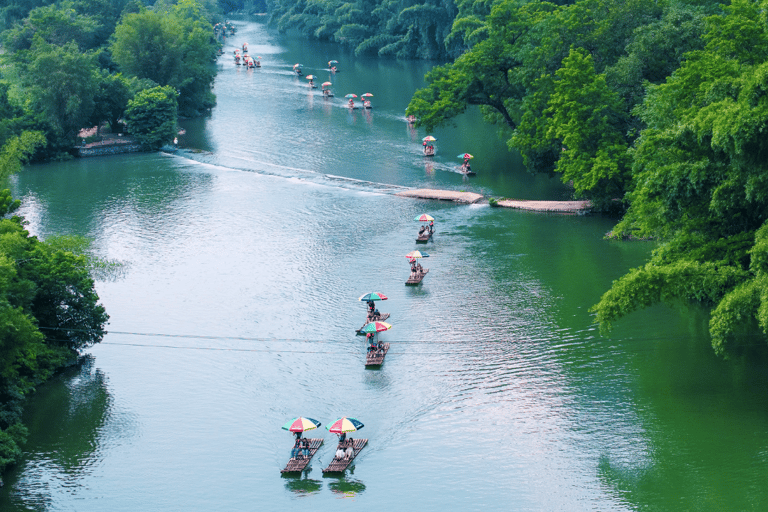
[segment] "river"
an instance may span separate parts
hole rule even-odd
[[[568,194],[556,179],[529,175],[474,110],[458,118],[456,126],[435,131],[437,154],[431,161],[420,155],[423,132],[411,129],[403,120],[404,109],[432,63],[359,58],[337,46],[276,34],[256,18],[236,22],[240,32],[228,41],[215,84],[218,105],[208,118],[184,121],[179,152],[92,158],[29,167],[14,178],[14,192],[34,234],[76,233],[91,237],[99,255],[122,264],[99,278],[96,288],[111,318],[107,334],[80,365],[59,375],[31,398],[24,417],[31,430],[23,461],[7,474],[0,503],[2,511],[331,510],[351,508],[371,510],[702,511],[768,510],[768,365],[765,361],[720,361],[710,348],[705,313],[661,305],[629,316],[601,336],[588,311],[613,281],[648,257],[653,245],[603,240],[613,221],[602,217],[547,214],[401,198],[392,194],[404,188],[424,187],[465,190],[498,197],[559,200]],[[380,369],[365,370],[365,341],[353,332],[364,323],[365,305],[356,299],[368,291],[381,291],[390,298],[378,304],[393,327],[379,336],[392,347]],[[324,425],[309,435],[326,441],[302,476],[281,477],[293,440],[280,426],[298,415],[319,419]],[[369,441],[344,476],[324,476],[321,470],[333,457],[335,437],[324,426],[341,416],[357,417],[366,426],[351,436]],[[405,254],[413,250],[421,212],[436,217],[436,231],[422,264],[431,270],[420,286],[405,287],[409,269]],[[304,72],[332,82],[336,97],[328,101],[291,72],[293,63],[304,63]],[[232,51],[244,41],[264,65],[250,71],[233,65]],[[371,111],[346,109],[344,94],[373,93]],[[457,173],[463,151],[474,154],[472,179]],[[331,74],[324,63],[339,59],[339,72]]]

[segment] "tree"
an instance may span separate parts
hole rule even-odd
[[[58,46],[62,46],[73,41],[82,52],[96,46],[97,34],[101,29],[101,24],[89,14],[79,14],[70,0],[59,3],[37,8],[31,11],[23,23],[3,33],[3,45],[9,51],[27,50],[31,48],[34,36],[39,36],[47,43]]]
[[[151,148],[156,149],[171,141],[176,136],[177,102],[178,93],[170,86],[158,87],[141,91],[128,103],[125,113],[125,119],[127,130],[141,143]]]
[[[16,52],[13,63],[18,71],[21,91],[31,105],[51,127],[56,135],[72,143],[85,120],[91,117],[94,107],[94,96],[96,89],[96,59],[93,53],[81,53],[75,44],[70,42],[62,46],[57,46],[46,43],[42,38],[36,35],[30,50]]]
[[[766,281],[766,240],[768,236],[768,141],[764,136],[768,128],[768,31],[762,14],[768,6],[768,1],[734,0],[722,16],[707,17],[706,49],[690,53],[679,70],[663,84],[651,87],[640,114],[647,126],[637,141],[633,162],[634,185],[628,196],[631,204],[625,216],[614,229],[615,236],[654,236],[665,240],[647,263],[619,279],[593,308],[598,322],[605,327],[628,312],[660,302],[683,300],[714,308],[709,322],[714,350],[725,357],[753,343],[754,337],[739,336],[746,333],[768,340]]]
[[[131,97],[130,84],[120,73],[112,74],[105,70],[101,70],[98,82],[98,90],[94,97],[94,111],[89,124],[99,126],[104,120],[109,123],[112,132],[117,132],[121,131],[119,121],[122,117]]]
[[[7,185],[9,177],[19,171],[23,163],[40,147],[45,145],[46,141],[42,133],[25,131],[19,136],[11,139],[7,141],[0,151],[0,185]],[[6,197],[0,198],[0,216],[4,216],[16,209],[11,208],[6,201]]]
[[[543,116],[548,120],[546,134],[547,139],[556,141],[562,145],[562,153],[556,165],[556,171],[562,173],[563,182],[572,182],[577,194],[594,191],[593,200],[605,210],[613,198],[623,198],[625,182],[629,177],[629,166],[628,143],[621,129],[625,126],[623,107],[617,94],[606,85],[605,75],[596,75],[591,57],[582,50],[572,49],[569,56],[563,61],[563,65],[556,73],[558,79],[554,82],[554,88]]]
[[[180,92],[179,109],[184,115],[192,115],[209,109],[215,105],[215,98],[209,89],[215,75],[211,63],[215,59],[217,48],[211,23],[204,17],[205,12],[195,0],[181,0],[166,12],[143,10],[138,13],[126,14],[116,28],[111,49],[114,60],[126,75],[151,80],[161,86],[169,85]]]

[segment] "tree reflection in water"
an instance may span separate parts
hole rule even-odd
[[[76,365],[66,370],[49,382],[39,387],[26,406],[24,420],[30,433],[22,460],[10,475],[6,488],[10,487],[11,500],[27,503],[46,503],[55,501],[55,496],[65,488],[70,490],[78,485],[84,475],[93,469],[101,458],[101,437],[111,412],[112,398],[108,391],[106,378],[102,371],[96,368],[93,356],[83,356]],[[4,508],[1,499],[0,508]]]

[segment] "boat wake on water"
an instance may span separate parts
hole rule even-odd
[[[323,173],[307,169],[270,163],[243,159],[242,161],[251,164],[257,164],[262,167],[232,165],[231,161],[225,164],[217,161],[216,154],[208,152],[194,152],[181,150],[173,156],[187,159],[201,164],[210,165],[222,169],[254,173],[267,176],[272,176],[290,179],[297,179],[303,181],[353,190],[361,190],[379,193],[392,193],[411,189],[411,187],[376,182]]]

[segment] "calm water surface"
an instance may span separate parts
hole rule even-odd
[[[468,190],[496,196],[555,199],[568,196],[555,180],[527,175],[474,110],[458,120],[457,127],[436,132],[438,155],[431,161],[420,156],[422,134],[403,122],[403,109],[432,63],[363,60],[337,47],[278,36],[253,19],[242,23],[218,64],[217,107],[209,118],[188,121],[178,155],[150,154],[96,158],[32,167],[17,176],[15,190],[34,234],[76,233],[92,237],[100,255],[123,263],[121,271],[101,277],[96,286],[111,317],[108,334],[82,364],[43,386],[30,402],[26,416],[31,433],[23,462],[7,475],[0,497],[0,510],[100,511],[365,509],[370,510],[768,510],[768,375],[766,362],[720,361],[711,353],[704,314],[661,307],[631,315],[605,337],[596,332],[588,309],[619,275],[643,262],[653,247],[602,240],[611,219],[541,214],[399,198],[392,193],[410,186]],[[322,428],[315,433],[327,441],[302,477],[280,477],[293,440],[280,426],[298,414],[329,422],[345,414],[362,420],[368,445],[343,477],[324,477],[321,470],[333,457],[335,437]],[[355,298],[371,290],[390,296],[379,308],[391,314],[392,329],[380,336],[393,346],[380,370],[364,369],[365,342],[353,333],[363,322],[366,308]],[[436,218],[437,233],[426,247],[428,275],[419,287],[404,287],[409,270],[404,255],[415,248],[415,216],[426,211]],[[329,102],[290,71],[297,61],[320,82],[331,80],[336,97]],[[249,71],[233,65],[231,51],[245,41],[264,67]],[[344,94],[374,93],[372,111],[346,109]],[[456,172],[463,152],[472,152],[478,176],[469,180]],[[323,65],[332,58],[342,62],[333,75]]]

